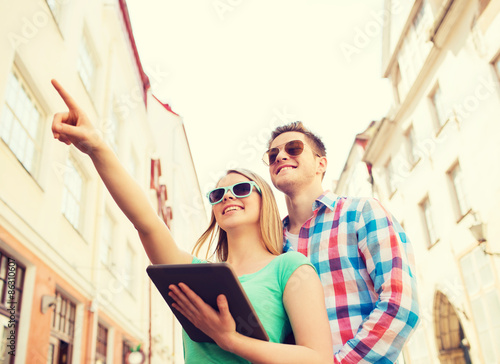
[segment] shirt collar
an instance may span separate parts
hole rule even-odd
[[[327,208],[331,210],[333,213],[337,197],[333,192],[332,192],[328,190],[325,190],[314,202],[312,206],[312,211],[314,211],[318,209],[323,205]],[[286,216],[283,220],[283,224],[285,229],[288,227],[289,223],[289,216]]]
[[[332,211],[334,211],[335,204],[337,199],[337,196],[332,192],[328,190],[325,190],[322,195],[319,196],[314,202],[312,206],[312,210],[314,211],[323,205],[325,206]]]

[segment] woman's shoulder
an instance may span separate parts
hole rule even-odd
[[[314,266],[310,262],[308,258],[302,254],[294,251],[290,251],[282,254],[276,258],[279,262],[277,270],[278,283],[283,291],[288,281],[294,272],[301,267],[305,265],[311,266],[314,270]]]
[[[306,256],[301,253],[294,251],[291,251],[283,253],[281,255],[276,258],[280,259],[282,263],[289,264],[300,264],[298,265],[307,264],[311,264],[309,260]]]

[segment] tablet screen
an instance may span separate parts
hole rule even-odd
[[[171,306],[174,301],[169,295],[169,285],[174,284],[185,283],[208,304],[218,311],[216,300],[218,295],[223,294],[227,297],[229,309],[236,323],[236,331],[243,335],[262,340],[269,341],[268,336],[243,289],[236,275],[228,263],[203,263],[201,264],[159,265],[152,265],[147,268],[147,272],[155,285],[186,332],[193,341],[200,342],[215,342],[196,327],[186,318]]]

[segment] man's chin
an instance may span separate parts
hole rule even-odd
[[[273,183],[276,189],[285,194],[293,194],[297,188],[297,182],[291,179],[283,178],[273,181]]]

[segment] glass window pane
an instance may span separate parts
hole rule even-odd
[[[0,135],[7,143],[10,139],[10,135],[11,135],[14,117],[9,107],[5,105],[2,111],[2,116],[0,122]]]
[[[16,287],[18,287],[19,288],[23,286],[24,271],[25,270],[17,266],[16,275]]]
[[[476,299],[471,302],[472,310],[474,316],[476,327],[478,331],[478,332],[482,332],[487,331],[488,327],[487,319],[484,312],[482,305],[481,299]]]
[[[434,107],[437,119],[438,122],[440,126],[444,124],[445,120],[445,116],[444,105],[443,103],[441,90],[438,86],[432,96],[432,100]]]
[[[489,314],[490,318],[490,323],[493,328],[500,328],[500,302],[498,294],[496,291],[492,291],[487,294],[485,298],[486,310]]]
[[[36,105],[35,100],[31,97],[27,87],[23,85],[21,79],[11,72],[8,82],[8,88],[6,91],[6,103],[3,107],[2,116],[0,120],[0,132],[1,136],[15,155],[28,171],[33,172],[35,164],[36,151],[40,149],[40,141],[37,137],[42,117]],[[25,152],[28,148],[28,153]]]
[[[479,291],[479,287],[476,281],[475,273],[473,267],[472,255],[468,254],[460,260],[461,268],[465,283],[466,288],[469,294],[473,295]]]
[[[19,84],[15,76],[11,73],[10,73],[8,82],[8,86],[6,92],[6,103],[11,107],[9,108],[14,108],[17,98],[18,100],[17,94],[19,90]]]
[[[477,268],[479,275],[479,282],[478,282],[480,286],[485,287],[489,286],[494,283],[494,278],[493,273],[491,269],[489,258],[481,249],[476,248],[474,252],[474,256]]]
[[[70,223],[77,229],[79,228],[79,219],[82,200],[81,200],[83,184],[83,178],[71,160],[67,159],[67,165],[68,167],[64,175],[64,186],[62,206],[62,211]]]

